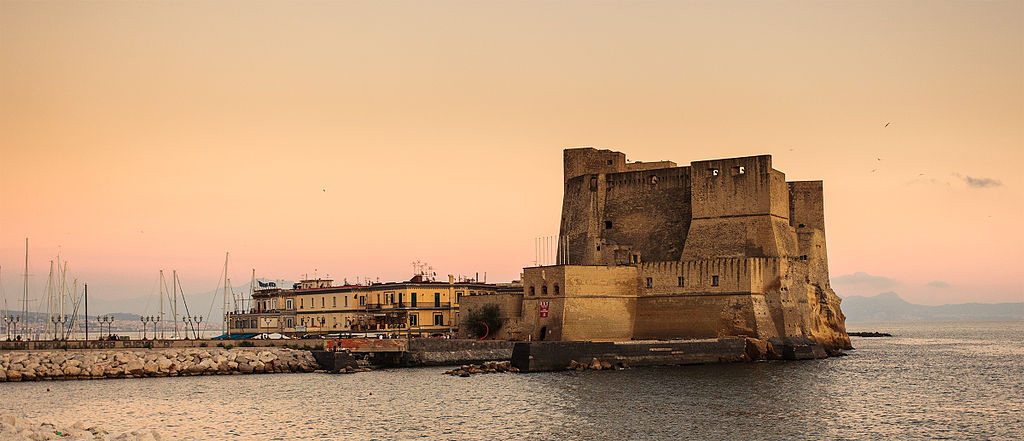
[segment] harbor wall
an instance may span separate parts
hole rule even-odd
[[[216,340],[206,339],[192,340],[170,339],[150,340],[48,340],[0,341],[0,351],[39,350],[98,350],[131,349],[191,348],[201,348],[223,346],[239,346],[242,342],[253,347],[303,347],[316,348],[324,345],[324,339],[293,339],[259,340],[255,339],[239,340]]]
[[[523,372],[558,371],[569,369],[576,363],[589,363],[594,360],[612,365],[636,367],[642,366],[679,365],[738,362],[766,359],[798,360],[824,358],[828,356],[821,345],[805,337],[774,338],[765,340],[738,337],[718,338],[719,339],[610,342],[575,341],[515,342],[511,359],[512,365]]]
[[[511,360],[514,342],[499,340],[489,341],[482,341],[463,339],[414,339],[409,341],[409,351],[403,356],[402,364],[408,366],[429,366],[460,365],[488,361]]]
[[[413,339],[411,340],[380,340],[375,342],[384,343],[393,341],[402,343],[400,347],[394,347],[387,345],[365,345],[357,347],[344,347],[336,344],[334,351],[312,351],[313,355],[321,370],[336,372],[345,368],[360,367],[359,360],[366,360],[371,365],[394,367],[439,366],[453,366],[491,361],[505,361],[510,360],[514,343],[509,341],[499,340],[482,341],[467,339]],[[370,344],[376,340],[365,340]]]
[[[170,348],[172,349],[10,352],[0,354],[0,382],[15,381],[156,377],[181,376],[301,372],[312,372],[318,365],[309,351],[280,348],[237,348],[233,349],[213,348]]]

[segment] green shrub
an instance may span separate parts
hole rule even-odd
[[[488,303],[479,308],[474,308],[469,310],[463,319],[468,333],[472,337],[476,338],[483,337],[486,333],[491,339],[502,326],[502,322],[499,317],[500,313],[500,309],[498,305],[493,303]]]
[[[244,341],[239,342],[239,347],[253,347],[255,346],[253,342],[246,340],[242,340]]]
[[[208,346],[206,342],[201,342],[199,345],[199,347],[206,347]]]

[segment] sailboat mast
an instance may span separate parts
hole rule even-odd
[[[45,333],[48,334],[52,331],[56,338],[56,325],[53,318],[56,308],[54,297],[53,276],[54,263],[51,259],[50,264],[50,268],[48,276],[47,287],[46,291],[48,300],[47,307],[47,313],[46,322],[44,325]]]
[[[3,300],[3,314],[4,316],[8,315],[9,312],[6,310],[8,309],[7,305],[6,292],[3,291],[2,276],[2,266],[0,266],[0,294],[2,294]]]
[[[180,338],[179,335],[179,328],[177,308],[177,292],[176,283],[177,281],[176,270],[173,270],[172,275],[172,287],[173,297],[172,310],[174,325],[174,331],[173,338],[176,339]]]
[[[28,319],[27,315],[28,311],[28,300],[29,284],[28,273],[29,269],[28,262],[28,238],[26,238],[25,243],[26,244],[25,251],[25,266],[23,286],[23,293],[22,304],[21,319],[26,327]]]
[[[62,272],[58,263],[58,269],[61,273],[60,290],[60,320],[64,320],[65,312],[64,308],[66,301],[66,284],[67,264],[66,260],[65,260]],[[64,326],[62,323],[62,331]]]
[[[230,339],[230,331],[228,325],[229,318],[228,284],[229,286],[228,271],[228,261],[229,253],[226,252],[224,270],[223,313],[223,321],[224,331]]]
[[[163,339],[164,338],[162,322],[164,321],[164,303],[165,301],[164,284],[163,272],[160,269],[159,286],[159,291],[160,311],[159,320],[156,325],[160,328],[160,338]]]
[[[249,309],[251,310],[255,308],[254,303],[255,303],[253,297],[255,286],[255,270],[253,267],[252,274],[250,283],[249,302],[250,302]],[[245,312],[244,304],[242,312]]]

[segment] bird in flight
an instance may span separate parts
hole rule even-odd
[[[891,123],[889,122],[887,122],[884,127],[888,127]]]

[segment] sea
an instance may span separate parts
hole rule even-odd
[[[482,374],[466,378],[444,375],[441,367],[391,369],[345,375],[316,373],[44,382],[0,383],[0,414],[11,414],[62,425],[79,421],[115,432],[157,429],[165,440],[293,440],[302,439],[345,440],[673,440],[677,439],[862,440],[896,439],[1024,440],[1024,322],[906,322],[902,323],[848,323],[848,330],[888,332],[894,337],[856,338],[847,356],[818,360],[765,362],[641,368],[623,370],[517,374]]]

